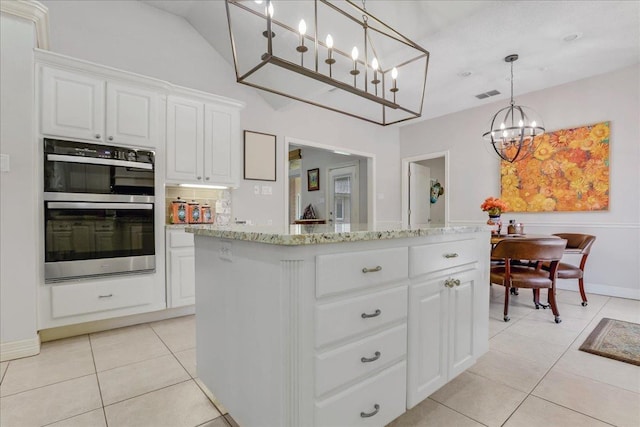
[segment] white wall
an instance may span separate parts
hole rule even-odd
[[[38,235],[38,213],[36,189],[42,188],[35,172],[40,166],[35,144],[34,105],[34,83],[33,48],[36,42],[33,22],[3,14],[0,18],[0,124],[0,153],[10,156],[10,171],[0,173],[0,340],[3,357],[14,350],[7,350],[5,344],[10,343],[25,347],[35,340],[37,353],[36,314],[36,286],[38,273],[41,269],[40,242],[43,237]]]
[[[399,132],[397,128],[385,128],[304,104],[298,103],[281,111],[275,111],[262,100],[253,89],[237,84],[233,68],[183,19],[137,1],[57,1],[42,1],[50,10],[51,51],[170,81],[173,83],[245,101],[247,105],[241,114],[243,129],[277,135],[277,182],[273,183],[273,196],[255,195],[253,189],[254,184],[264,185],[260,181],[243,181],[241,187],[232,193],[233,216],[259,224],[265,224],[270,220],[275,224],[284,224],[284,184],[282,180],[285,155],[283,148],[285,136],[376,154],[377,162],[377,191],[386,201],[377,205],[377,218],[379,222],[396,221],[400,218],[400,198]]]
[[[534,108],[541,115],[548,130],[568,128],[610,120],[610,211],[592,212],[516,213],[504,215],[504,221],[514,218],[525,224],[525,231],[531,233],[582,232],[596,235],[597,239],[587,265],[586,282],[591,292],[629,297],[640,298],[640,67],[636,66],[526,95],[515,97],[517,103]],[[446,150],[450,151],[450,179],[445,190],[449,197],[451,222],[485,222],[486,214],[480,210],[480,205],[486,197],[500,195],[500,176],[498,159],[481,137],[495,111],[507,104],[504,101],[403,127],[400,132],[401,147],[400,152],[402,158]],[[576,289],[575,281],[562,281],[560,286]]]

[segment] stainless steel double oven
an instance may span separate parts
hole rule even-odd
[[[138,272],[155,271],[154,204],[154,190],[155,154],[150,151],[44,138],[44,185],[45,281],[67,280],[74,278]]]

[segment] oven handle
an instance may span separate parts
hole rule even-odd
[[[80,202],[48,202],[46,206],[50,209],[76,209],[80,210],[95,209],[112,209],[135,210],[153,210],[153,204],[133,203],[102,203]]]
[[[132,168],[153,170],[153,165],[149,163],[133,162],[121,160],[100,158],[85,157],[54,154],[47,154],[47,161],[57,161],[74,163],[93,164],[117,166],[128,167]]]

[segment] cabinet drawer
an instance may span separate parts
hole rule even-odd
[[[153,302],[152,285],[152,280],[145,280],[138,283],[131,281],[96,283],[87,283],[51,286],[52,307],[52,317],[55,318],[136,306],[149,304]]]
[[[316,347],[320,347],[329,343],[368,331],[394,321],[405,318],[407,314],[407,286],[403,286],[374,293],[359,297],[355,297],[329,304],[320,305],[316,306]]]
[[[321,255],[316,258],[316,296],[320,297],[337,293],[405,279],[408,273],[408,261],[407,248],[393,248],[389,249],[325,255]]]
[[[397,360],[406,354],[407,338],[407,326],[403,324],[366,338],[331,351],[316,355],[316,396],[320,396],[334,388],[374,371]]]
[[[410,267],[410,276],[413,277],[448,268],[460,266],[478,261],[476,246],[476,239],[466,239],[447,242],[437,243],[413,247],[409,249]]]
[[[168,239],[168,244],[170,248],[187,247],[194,247],[194,236],[192,233],[188,233],[182,230],[173,230],[168,233],[169,238]]]
[[[365,426],[383,426],[399,416],[405,411],[406,385],[406,365],[404,361],[383,371],[377,375],[325,400],[316,402],[315,409],[316,427],[330,426],[350,427]],[[369,417],[363,416],[370,413]]]

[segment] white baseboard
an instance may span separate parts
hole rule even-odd
[[[176,317],[190,315],[195,313],[195,305],[188,306],[126,316],[63,326],[39,330],[40,339],[44,342],[97,332],[140,324],[158,321]]]
[[[24,340],[0,343],[0,362],[36,355],[40,352],[40,338],[38,334],[33,338]]]
[[[585,292],[599,295],[617,297],[629,299],[640,300],[640,289],[624,288],[601,284],[589,283],[585,283]],[[557,289],[575,291],[579,291],[577,279],[568,279],[566,280],[557,280],[556,285]]]

